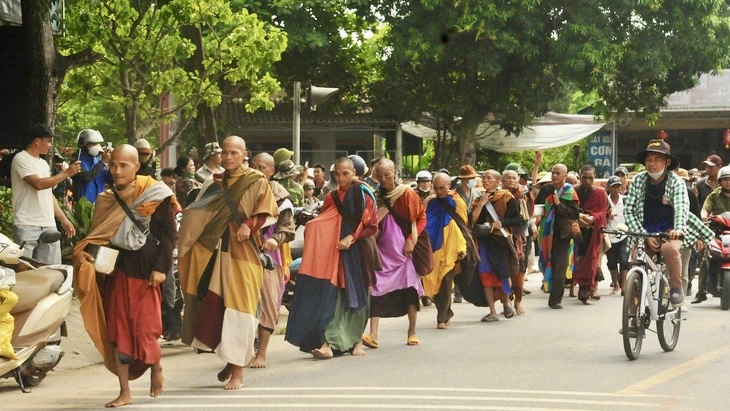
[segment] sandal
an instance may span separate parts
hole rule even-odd
[[[494,322],[499,321],[499,318],[495,316],[490,313],[491,314],[488,314],[481,319],[481,322]]]
[[[379,346],[378,342],[373,339],[372,338],[369,334],[362,336],[362,342],[365,346],[373,349],[377,349]]]
[[[407,341],[407,345],[410,346],[416,346],[420,345],[420,341],[418,337],[414,335],[410,336],[408,336]]]
[[[516,314],[516,312],[512,306],[508,306],[504,307],[504,314],[505,318],[513,318]]]

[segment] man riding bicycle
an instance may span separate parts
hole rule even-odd
[[[689,201],[685,184],[680,177],[669,171],[677,168],[679,164],[676,158],[671,155],[669,144],[662,140],[654,139],[649,142],[645,150],[636,155],[636,161],[645,165],[646,170],[637,174],[630,183],[625,211],[626,222],[632,232],[667,232],[670,238],[665,241],[654,238],[646,238],[647,252],[654,254],[658,252],[662,255],[669,275],[670,301],[675,307],[684,304],[684,292],[682,288],[682,262],[679,249],[693,246],[698,241],[710,241],[713,236],[712,231],[702,223],[700,219],[689,212]]]

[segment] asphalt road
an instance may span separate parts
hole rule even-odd
[[[148,398],[149,374],[132,383],[135,404],[124,409],[183,409],[200,410],[225,409],[412,410],[730,410],[730,379],[727,371],[730,366],[730,313],[719,310],[719,298],[689,307],[676,351],[664,354],[654,334],[648,335],[638,361],[627,361],[619,334],[621,297],[608,295],[608,283],[602,283],[603,299],[590,306],[583,306],[574,298],[565,297],[563,310],[547,309],[547,294],[538,291],[540,276],[532,274],[525,286],[534,292],[524,298],[528,314],[487,324],[479,322],[486,310],[466,304],[454,304],[455,315],[448,330],[436,330],[435,307],[424,307],[419,314],[420,347],[406,347],[407,318],[381,320],[380,349],[368,349],[365,357],[346,356],[318,362],[285,342],[280,334],[273,337],[268,356],[268,369],[244,370],[245,389],[226,393],[214,376],[223,364],[214,354],[197,355],[181,344],[165,344],[163,350],[167,389],[160,398]],[[69,340],[65,346],[74,349],[67,364],[52,373],[31,394],[22,394],[11,380],[0,381],[0,409],[95,409],[117,396],[116,378],[97,363],[78,368],[79,344]],[[279,325],[287,324],[284,314]]]

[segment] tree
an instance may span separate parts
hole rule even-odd
[[[62,41],[66,52],[72,53],[79,49],[90,48],[101,56],[96,64],[75,70],[69,76],[70,90],[84,90],[69,99],[103,99],[123,108],[125,139],[130,143],[147,136],[163,122],[182,119],[170,141],[178,137],[194,117],[200,104],[212,107],[220,104],[222,99],[221,82],[229,82],[244,90],[242,101],[248,111],[274,107],[270,97],[279,90],[279,84],[269,72],[272,63],[278,60],[286,46],[286,35],[279,29],[270,27],[245,10],[234,13],[226,0],[173,0],[160,2],[119,0],[77,0],[67,8],[69,36]],[[166,94],[174,96],[174,104],[162,109],[158,101]],[[198,64],[189,65],[189,60],[198,51]],[[200,33],[199,43],[190,37]],[[200,29],[185,32],[186,28]]]
[[[54,127],[56,118],[56,110],[61,84],[68,70],[88,64],[96,58],[88,47],[80,47],[73,53],[62,55],[57,51],[51,27],[51,0],[21,0],[21,8],[24,36],[27,42],[28,64],[28,76],[30,80],[28,93],[30,97],[27,109],[27,116],[29,123],[42,122]]]
[[[447,123],[457,137],[460,148],[460,162],[473,164],[475,160],[475,132],[481,122],[490,122],[515,135],[535,117],[548,111],[550,103],[560,98],[566,88],[600,95],[597,112],[606,116],[619,115],[633,109],[640,116],[654,116],[665,104],[665,97],[672,93],[693,87],[701,74],[727,66],[730,40],[729,10],[724,2],[709,0],[682,2],[623,0],[550,1],[528,0],[503,1],[485,0],[474,2],[422,0],[382,0],[377,7],[391,27],[387,40],[390,52],[383,71],[384,78],[374,93],[376,109],[396,116],[402,120],[416,120],[425,112]]]
[[[338,97],[319,109],[325,111],[351,113],[369,110],[370,85],[379,78],[382,48],[380,44],[384,27],[368,4],[372,2],[365,0],[284,0],[271,1],[249,0],[232,0],[232,7],[237,10],[246,8],[264,20],[285,31],[289,40],[287,49],[274,67],[277,76],[287,91],[291,91],[293,82],[300,81],[304,86],[313,85],[339,88]]]

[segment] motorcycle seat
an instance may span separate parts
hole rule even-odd
[[[12,291],[18,295],[18,302],[13,308],[10,313],[14,315],[31,309],[36,306],[39,301],[45,297],[58,290],[65,280],[63,273],[57,270],[40,268],[42,269],[32,270],[20,272],[16,274],[16,284]]]

